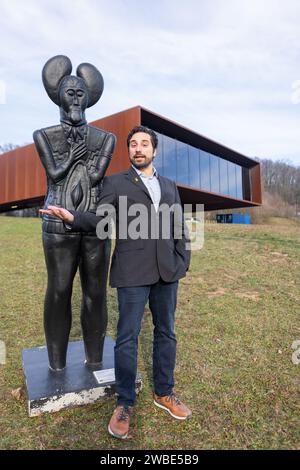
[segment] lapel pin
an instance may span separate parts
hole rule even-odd
[[[137,177],[135,177],[135,181],[138,182],[139,181]]]

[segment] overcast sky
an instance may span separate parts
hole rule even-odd
[[[143,106],[251,157],[255,156],[289,160],[300,166],[300,0],[153,0],[149,1],[121,0],[0,0],[0,144],[9,142],[20,144],[32,142],[32,130],[58,123],[58,109],[47,96],[41,81],[41,69],[48,58],[58,54],[69,55],[75,71],[80,62],[90,62],[99,68],[105,79],[105,88],[101,100],[87,112],[87,119],[91,121],[136,105]]]

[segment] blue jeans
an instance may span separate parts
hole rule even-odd
[[[174,329],[175,314],[177,297],[178,281],[169,283],[160,280],[153,285],[134,287],[124,287],[118,288],[119,317],[117,329],[117,336],[115,348],[115,363],[116,389],[118,396],[117,405],[133,406],[136,398],[135,385],[137,370],[138,338],[145,307],[148,299],[154,326],[153,353],[153,377],[155,393],[160,396],[168,395],[173,391],[174,381],[174,372],[176,356],[176,339]]]

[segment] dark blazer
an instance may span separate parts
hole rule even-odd
[[[155,283],[161,278],[166,282],[173,282],[185,276],[190,264],[190,251],[186,249],[187,238],[174,238],[174,233],[183,232],[184,225],[183,217],[178,218],[172,214],[170,222],[170,237],[166,239],[162,238],[162,212],[158,210],[158,216],[154,211],[155,217],[151,217],[151,208],[153,204],[149,192],[134,168],[131,167],[127,170],[104,178],[102,192],[100,198],[99,205],[110,204],[115,207],[116,217],[116,244],[112,259],[110,275],[110,286],[115,287],[126,287],[148,285]],[[120,239],[120,211],[125,212],[120,204],[119,196],[127,196],[127,208],[137,203],[143,204],[148,209],[148,227],[143,226],[144,232],[155,234],[155,238],[144,239],[140,238],[135,240],[131,238]],[[171,207],[175,203],[181,203],[177,187],[173,181],[159,175],[158,177],[161,189],[160,209]],[[80,231],[91,232],[96,230],[97,223],[104,218],[90,212],[79,212],[71,211],[75,217],[72,226],[72,231],[76,232]],[[127,216],[127,229],[130,224],[139,214],[132,216]]]

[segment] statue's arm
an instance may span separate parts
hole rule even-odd
[[[111,160],[115,148],[116,142],[116,138],[113,134],[109,134],[107,138],[99,156],[96,163],[96,168],[94,172],[90,174],[91,185],[94,186],[100,182],[104,177]]]
[[[33,133],[33,139],[35,144],[41,161],[45,169],[47,174],[55,183],[61,180],[67,173],[70,167],[74,160],[74,153],[71,148],[68,156],[60,165],[56,165],[49,145],[46,139],[41,130],[38,130]]]

